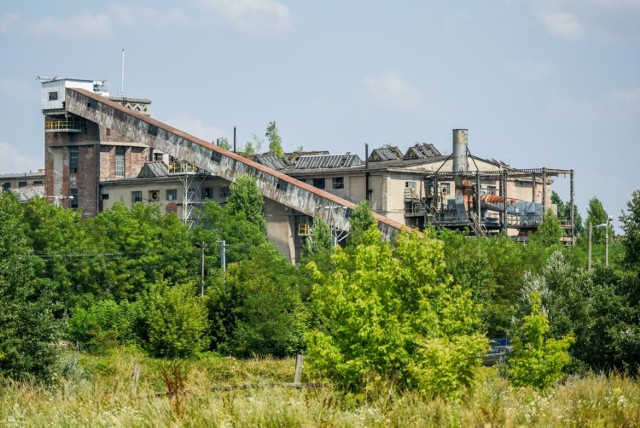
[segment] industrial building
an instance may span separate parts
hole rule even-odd
[[[386,237],[405,226],[421,228],[430,225],[468,230],[475,235],[502,233],[522,237],[536,230],[542,221],[542,213],[551,208],[549,187],[557,175],[570,175],[573,199],[573,171],[547,168],[519,170],[499,161],[484,159],[469,153],[467,130],[453,130],[452,155],[444,155],[432,144],[418,143],[403,152],[393,145],[365,151],[365,159],[350,153],[337,155],[326,152],[288,153],[281,159],[271,154],[260,154],[250,159],[197,138],[151,118],[151,100],[109,96],[107,83],[103,81],[52,78],[42,80],[42,112],[44,116],[45,172],[25,181],[44,182],[41,192],[54,203],[81,211],[86,216],[91,216],[120,202],[128,206],[137,202],[158,204],[164,212],[174,212],[187,224],[197,221],[196,209],[205,198],[224,204],[231,185],[242,173],[253,177],[265,199],[268,238],[291,261],[298,262],[303,244],[312,234],[313,217],[320,217],[331,226],[337,242],[348,234],[350,212],[360,200],[368,200]],[[4,178],[5,187],[21,187],[25,180]],[[573,221],[567,221],[567,242],[573,242]]]

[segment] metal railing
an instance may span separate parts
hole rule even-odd
[[[45,131],[70,131],[68,130],[80,131],[80,125],[74,120],[57,120],[53,121],[45,121]]]

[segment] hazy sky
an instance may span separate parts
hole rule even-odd
[[[594,0],[340,1],[230,0],[45,1],[1,0],[0,11],[0,174],[44,167],[43,130],[38,75],[108,80],[112,96],[121,92],[121,49],[125,49],[124,96],[152,99],[152,117],[210,141],[222,136],[231,139],[235,124],[240,147],[255,134],[262,137],[268,121],[276,120],[285,148],[326,149],[336,153],[353,152],[364,158],[364,146],[398,145],[403,151],[416,142],[434,143],[443,153],[450,153],[452,128],[469,128],[470,151],[477,156],[502,160],[518,168],[550,167],[576,170],[576,202],[584,214],[589,198],[597,196],[616,219],[640,181],[640,0]],[[554,187],[563,197],[568,198],[568,180]]]

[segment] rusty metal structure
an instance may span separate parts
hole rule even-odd
[[[468,147],[468,134],[466,129],[453,129],[453,151],[449,157],[452,161],[451,171],[438,171],[424,175],[425,197],[418,200],[410,195],[405,196],[405,200],[409,199],[409,209],[406,215],[419,219],[417,223],[423,227],[430,224],[434,226],[455,229],[468,228],[472,235],[483,236],[491,234],[504,233],[524,240],[529,233],[537,231],[543,220],[543,215],[549,208],[548,203],[550,179],[561,175],[570,177],[570,219],[561,225],[567,232],[562,240],[566,245],[575,243],[574,214],[574,170],[546,168],[526,169],[517,169],[506,167],[495,171],[470,170],[469,165],[470,153]],[[512,183],[516,180],[531,181],[532,194],[530,200],[519,200],[510,195],[508,183]],[[454,183],[455,191],[450,196],[442,183]],[[541,202],[536,201],[535,190],[538,183],[542,188]],[[487,187],[495,188],[495,193],[486,192]]]

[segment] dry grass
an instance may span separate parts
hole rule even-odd
[[[401,427],[448,426],[545,426],[598,426],[627,427],[640,426],[640,387],[636,381],[622,376],[571,378],[564,383],[544,393],[529,389],[513,388],[492,369],[482,369],[474,387],[458,401],[428,400],[415,393],[398,393],[392,386],[380,387],[370,393],[365,401],[351,399],[330,388],[294,389],[279,385],[293,380],[294,360],[265,359],[244,361],[232,359],[211,357],[196,361],[179,363],[179,377],[170,362],[148,359],[134,350],[98,357],[67,355],[65,378],[61,378],[56,386],[48,388],[27,383],[5,382],[0,392],[0,426],[142,426],[327,427],[395,426]],[[185,382],[186,393],[177,387],[169,397],[163,373]],[[136,393],[132,389],[132,374],[137,363],[142,369]],[[247,388],[220,390],[213,386],[241,384]],[[181,407],[176,409],[176,394],[180,394]]]

